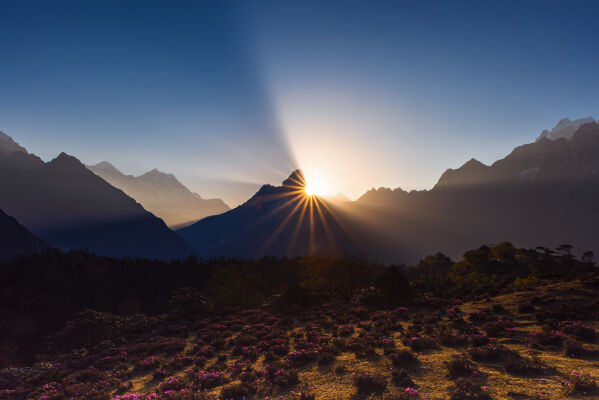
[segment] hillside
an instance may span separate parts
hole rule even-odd
[[[11,302],[0,302],[0,314],[7,323],[0,335],[0,365],[17,367],[0,370],[0,394],[10,399],[41,399],[194,400],[279,398],[285,400],[438,399],[459,400],[596,398],[599,394],[597,385],[599,280],[596,263],[545,250],[520,249],[504,244],[470,250],[457,263],[436,254],[414,267],[401,270],[351,258],[264,259],[260,261],[218,260],[169,264],[144,260],[127,262],[131,270],[151,272],[139,277],[142,284],[131,292],[121,273],[124,261],[76,253],[36,256],[0,266],[0,272],[14,291]],[[48,314],[31,312],[43,303],[48,310],[59,309],[62,302],[77,313],[66,323],[45,325]],[[48,285],[60,285],[65,289],[56,296],[39,297]],[[22,352],[36,357],[30,365],[18,360]],[[75,278],[68,270],[83,261],[84,268]],[[34,335],[23,341],[36,328],[45,330],[43,341]],[[32,286],[28,281],[29,273],[44,277]],[[161,293],[160,298],[151,295],[152,281]],[[136,309],[130,307],[138,300],[140,305],[151,298],[155,299]],[[101,296],[104,286],[112,296]],[[104,273],[98,275],[97,266],[102,264]]]
[[[49,248],[46,244],[36,237],[23,226],[19,224],[17,220],[0,210],[0,262],[20,255],[24,255],[38,252]]]

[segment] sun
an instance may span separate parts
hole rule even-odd
[[[323,180],[316,177],[311,177],[310,179],[306,179],[306,183],[304,189],[305,193],[310,196],[320,196],[324,195],[326,190],[325,185]]]

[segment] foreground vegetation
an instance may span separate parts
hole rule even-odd
[[[358,258],[319,258],[187,261],[170,263],[102,258],[82,252],[54,252],[18,259],[1,266],[0,319],[3,325],[0,335],[0,399],[352,399],[543,399],[599,397],[596,380],[599,361],[597,334],[599,327],[599,275],[591,253],[576,259],[567,245],[558,249],[516,249],[508,243],[468,251],[457,263],[440,254],[427,257],[416,266],[384,266]]]

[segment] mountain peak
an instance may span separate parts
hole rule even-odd
[[[486,165],[474,158],[472,158],[464,164],[461,168],[468,167],[478,167],[480,166],[487,167]]]
[[[580,126],[584,124],[592,122],[596,122],[594,118],[590,117],[583,118],[572,121],[567,117],[560,120],[557,125],[550,130],[546,129],[542,131],[540,135],[535,141],[539,141],[544,138],[551,140],[556,140],[562,138],[569,140]]]
[[[115,173],[118,174],[122,174],[120,170],[118,170],[115,166],[110,163],[106,161],[102,161],[90,167],[92,168],[101,170],[105,172]]]
[[[76,157],[69,155],[62,151],[56,158],[47,163],[48,166],[62,171],[69,172],[77,172],[77,173],[89,171]]]
[[[303,187],[306,185],[305,182],[305,178],[302,170],[300,169],[296,169],[296,170],[292,172],[290,176],[282,182],[282,186],[287,187]]]
[[[21,152],[27,154],[27,150],[14,141],[11,137],[4,133],[5,132],[0,131],[0,155],[8,156],[15,152]]]

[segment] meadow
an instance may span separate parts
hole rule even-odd
[[[470,251],[456,263],[439,254],[428,257],[415,267],[386,267],[356,259],[269,260],[269,265],[296,266],[295,282],[287,285],[259,274],[260,260],[234,268],[222,260],[202,287],[182,287],[171,290],[166,312],[124,315],[104,310],[81,309],[52,334],[44,335],[31,362],[5,358],[5,368],[0,371],[0,399],[119,399],[268,399],[550,399],[599,397],[596,379],[599,371],[599,275],[594,262],[577,260],[564,247],[561,254],[544,249],[526,250],[503,244]],[[335,274],[340,271],[353,278],[340,281]],[[4,345],[11,343],[8,336],[3,336]]]

